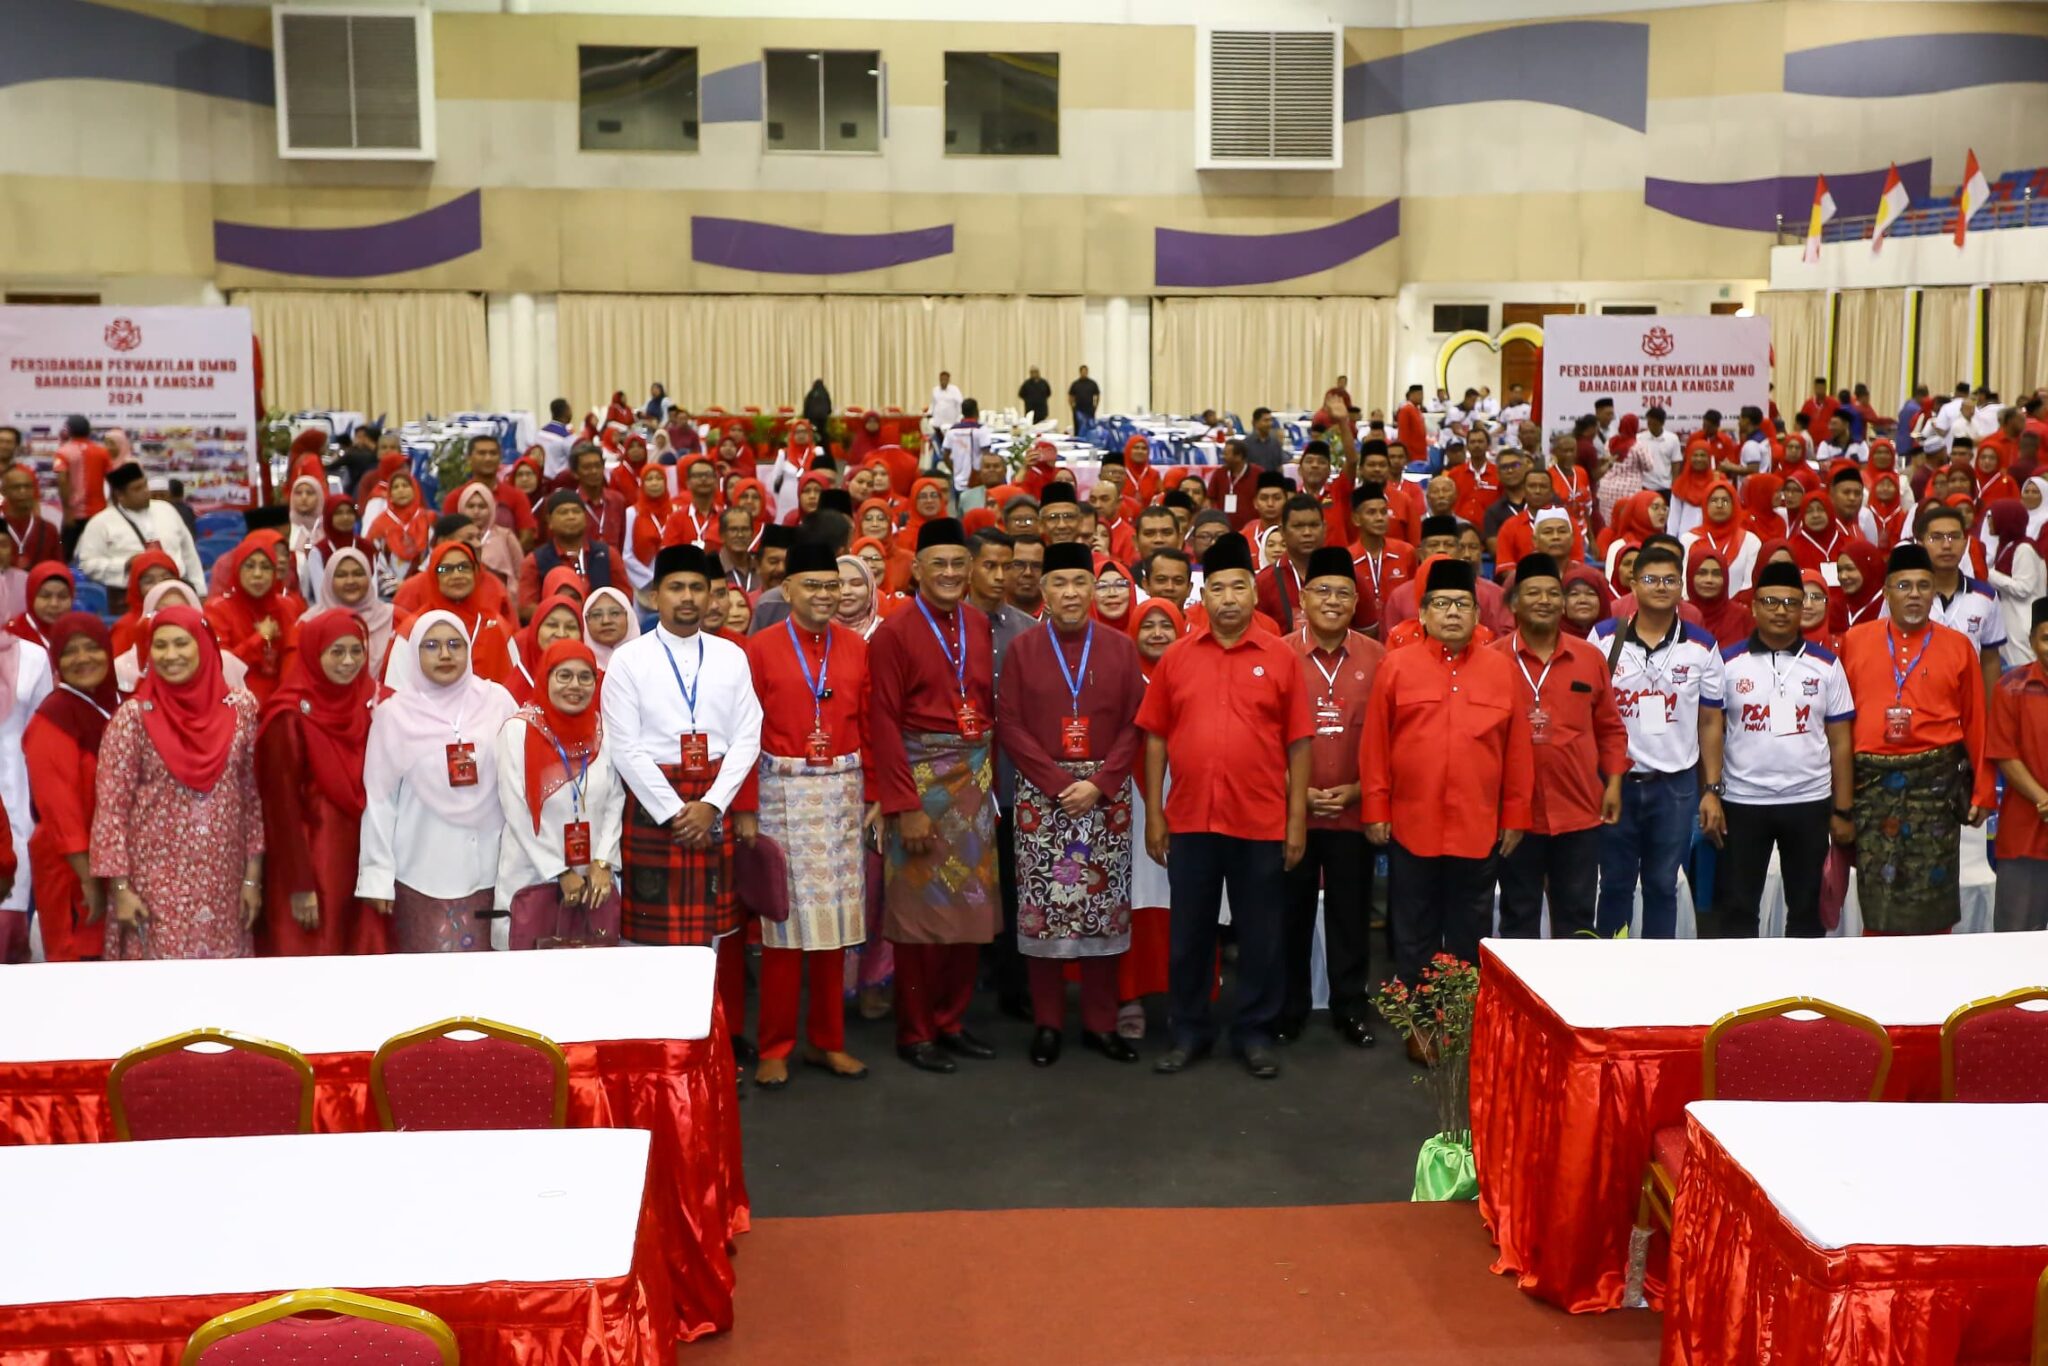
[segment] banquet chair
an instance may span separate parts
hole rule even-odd
[[[187,1343],[179,1366],[387,1366],[455,1366],[460,1361],[456,1340],[450,1327],[431,1311],[337,1289],[312,1289],[285,1293],[220,1315],[200,1326]]]
[[[2030,1366],[2048,1366],[2048,1268],[2044,1270],[2037,1283],[2032,1349],[2030,1356]]]
[[[1880,1099],[1892,1062],[1892,1044],[1883,1026],[1867,1016],[1813,997],[1793,997],[1734,1010],[1711,1025],[1702,1044],[1702,1099],[1774,1101],[1874,1101]],[[1672,1207],[1687,1155],[1684,1120],[1654,1132],[1633,1231],[1623,1304],[1632,1308],[1642,1304],[1652,1220],[1668,1234],[1672,1227]]]
[[[113,1063],[107,1083],[115,1137],[120,1140],[248,1136],[312,1132],[314,1089],[313,1068],[301,1054],[288,1046],[212,1028],[195,1029],[131,1050]]]
[[[1968,1003],[1950,1013],[1941,1030],[1941,1099],[1971,1102],[2048,1102],[2048,987],[2028,987]],[[2027,1008],[2033,1002],[2043,1003],[2040,1008]]]
[[[467,1130],[565,1127],[567,1114],[568,1068],[561,1046],[538,1033],[475,1017],[457,1017],[398,1034],[380,1046],[371,1062],[370,1087],[381,1125],[388,1130]]]

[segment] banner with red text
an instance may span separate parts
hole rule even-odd
[[[1764,317],[1643,315],[1553,315],[1543,319],[1542,388],[1544,422],[1549,431],[1569,431],[1577,417],[1592,414],[1599,398],[1612,398],[1616,416],[1662,406],[1673,431],[1696,431],[1706,411],[1716,410],[1732,433],[1740,408],[1751,404],[1768,412],[1771,369],[1769,320]]]
[[[84,415],[98,440],[111,428],[125,432],[155,489],[162,490],[172,478],[182,480],[187,500],[199,508],[247,505],[257,485],[258,426],[249,311],[241,308],[119,308],[88,306],[0,306],[0,422],[20,428],[47,494],[54,492],[50,465],[68,415]]]

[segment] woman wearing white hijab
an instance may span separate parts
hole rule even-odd
[[[356,546],[336,551],[326,567],[326,589],[323,598],[324,606],[346,610],[362,620],[368,634],[368,668],[373,677],[382,678],[394,631],[394,608],[375,593],[374,568],[367,554]]]
[[[2021,488],[2021,501],[2028,511],[2027,536],[2029,540],[2038,540],[2044,528],[2048,526],[2048,477],[2037,475],[2026,480]]]
[[[593,591],[584,604],[582,612],[584,641],[592,649],[600,676],[609,665],[612,654],[618,647],[641,636],[641,625],[638,614],[625,594],[618,588],[602,587]]]
[[[364,768],[365,798],[356,895],[378,912],[392,917],[391,942],[395,952],[486,951],[505,818],[497,796],[496,737],[502,725],[518,708],[506,690],[473,674],[464,626],[452,612],[430,611],[417,618],[408,637],[394,640],[387,682],[395,692],[373,712]]]
[[[147,643],[150,637],[151,619],[162,607],[184,605],[204,610],[197,593],[183,579],[171,578],[160,582],[147,591],[143,599],[138,643],[115,659],[115,673],[118,690],[124,698],[134,693],[147,670]],[[247,663],[223,650],[220,657],[224,679],[230,690],[244,687],[248,671]]]

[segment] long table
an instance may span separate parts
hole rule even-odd
[[[570,1068],[569,1124],[578,1128],[640,1127],[653,1133],[652,1183],[661,1220],[661,1244],[683,1337],[731,1327],[733,1274],[728,1243],[749,1226],[733,1065],[725,1028],[713,1006],[715,955],[709,948],[570,949],[554,952],[362,956],[37,965],[9,970],[0,986],[0,1144],[91,1143],[113,1137],[105,1087],[111,1062],[130,1049],[196,1027],[217,1027],[290,1045],[305,1054],[316,1071],[315,1132],[359,1132],[379,1128],[368,1086],[369,1061],[380,1043],[399,1032],[455,1016],[480,1016],[538,1031],[563,1046]]]
[[[2048,1142],[2048,1105],[1743,1103],[1701,1102],[1688,1107],[1688,1151],[1677,1194],[1662,1359],[1666,1366],[1772,1363],[2023,1361],[2030,1357],[2036,1283],[2048,1261],[2048,1168],[2039,1159]]]
[[[664,1363],[673,1357],[675,1326],[663,1294],[654,1213],[647,1186],[649,1135],[639,1130],[516,1130],[233,1138],[0,1148],[0,1364],[58,1366],[119,1360],[131,1366],[173,1366],[194,1328],[222,1313],[289,1290],[344,1287],[426,1309],[450,1323],[465,1363]]]
[[[1630,1234],[1653,1133],[1681,1121],[1685,1105],[1701,1097],[1700,1049],[1709,1025],[1731,1010],[1792,996],[1814,996],[1869,1015],[1889,1028],[1895,1050],[1886,1098],[1920,1100],[1939,1095],[1939,1025],[1961,1003],[2048,981],[2048,932],[1934,937],[1696,941],[1488,940],[1481,945],[1482,982],[1472,1043],[1471,1106],[1480,1209],[1499,1249],[1495,1270],[1515,1274],[1523,1290],[1574,1313],[1615,1308],[1622,1303]],[[1653,1304],[1662,1296],[1661,1259],[1652,1254],[1648,1288]]]

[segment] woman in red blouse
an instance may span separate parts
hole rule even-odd
[[[28,842],[31,875],[46,957],[53,962],[101,958],[105,940],[103,883],[89,874],[88,856],[99,748],[107,723],[118,704],[108,629],[97,615],[70,612],[52,624],[50,656],[57,684],[28,723],[21,737],[37,822]]]

